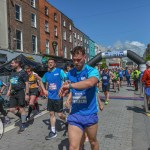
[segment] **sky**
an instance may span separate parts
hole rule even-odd
[[[150,0],[48,0],[52,5],[62,12],[71,19],[72,19],[76,27],[88,36],[95,42],[107,48],[117,50],[123,50],[128,47],[131,49],[133,45],[133,51],[138,51],[141,55],[149,42],[150,44]]]

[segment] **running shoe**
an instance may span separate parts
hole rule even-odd
[[[55,133],[51,131],[50,131],[49,135],[45,137],[45,140],[49,140],[56,137],[57,135],[56,131]]]
[[[109,103],[107,99],[105,102],[105,105],[109,105],[107,104]]]
[[[18,133],[21,133],[26,130],[27,127],[25,123],[23,124],[21,124],[20,129],[19,128]]]

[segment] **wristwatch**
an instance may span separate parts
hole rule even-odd
[[[69,89],[72,89],[72,86],[70,81],[69,84]]]

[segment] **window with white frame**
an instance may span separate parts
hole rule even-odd
[[[79,41],[80,37],[78,33],[78,37],[77,37]]]
[[[70,23],[69,28],[69,30],[72,30],[72,25]]]
[[[70,33],[69,38],[69,42],[72,43],[72,35]]]
[[[22,32],[20,30],[16,30],[16,49],[19,50],[23,50],[22,36]]]
[[[57,37],[58,35],[58,33],[57,26],[54,26],[54,36]]]
[[[64,58],[67,58],[67,48],[68,47],[64,46]]]
[[[54,13],[54,21],[57,21],[57,15],[58,14]]]
[[[49,54],[50,53],[49,46],[49,40],[46,40],[46,54]]]
[[[35,0],[31,0],[31,6],[35,8]]]
[[[48,32],[49,32],[49,24],[47,20],[45,20],[45,31]]]
[[[66,22],[67,21],[63,20],[63,26],[66,27]]]
[[[86,39],[85,38],[84,43],[86,43]]]
[[[33,53],[37,53],[37,37],[34,35],[32,35],[32,51]]]
[[[55,55],[58,56],[58,46],[57,44],[55,51]]]
[[[70,59],[72,59],[72,52],[71,54],[72,49],[70,49]]]
[[[21,6],[20,6],[16,4],[15,7],[16,16],[16,20],[22,21],[22,10]]]
[[[36,15],[32,13],[31,16],[31,26],[36,28]]]
[[[76,33],[74,33],[74,38],[76,38]]]
[[[63,34],[63,39],[66,40],[66,31],[64,31]]]
[[[82,43],[82,36],[80,38]]]
[[[48,7],[45,6],[45,15],[48,16],[49,14]]]

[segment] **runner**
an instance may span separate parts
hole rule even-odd
[[[120,69],[118,69],[119,78],[120,82],[120,87],[122,87],[123,75],[123,71],[121,67]]]
[[[104,93],[106,99],[105,100],[105,105],[109,105],[108,104],[110,100],[109,96],[110,84],[110,78],[114,79],[115,77],[115,75],[110,71],[108,71],[108,68],[105,68],[101,76],[102,78],[102,89]]]
[[[29,106],[28,111],[27,120],[30,120],[30,116],[32,112],[32,111],[36,109],[38,113],[39,111],[39,107],[37,99],[39,95],[39,83],[38,83],[41,79],[38,75],[38,74],[34,72],[32,67],[30,66],[26,66],[26,71],[28,75],[29,89],[29,102],[28,100]]]
[[[63,81],[65,81],[66,77],[66,75],[62,69],[56,68],[56,64],[55,60],[51,58],[51,59],[48,60],[48,65],[49,71],[45,73],[42,79],[42,80],[45,84],[47,81],[48,85],[48,91],[45,89],[43,84],[41,81],[41,86],[43,90],[43,91],[47,96],[48,94],[48,100],[47,109],[50,113],[50,116],[51,130],[48,136],[45,137],[46,140],[49,140],[57,136],[56,130],[55,127],[56,120],[55,113],[57,113],[60,119],[62,119],[65,123],[66,121],[66,117],[63,113],[63,98],[59,97],[58,94],[59,91],[61,86],[62,86]]]
[[[10,120],[7,116],[7,114],[6,109],[5,111],[3,107],[4,99],[2,98],[2,94],[6,86],[6,84],[0,80],[0,111],[1,113],[4,117],[3,123],[6,124],[10,123]]]
[[[118,86],[118,91],[120,91],[120,81],[119,74],[117,68],[116,69],[115,68],[113,73],[115,76],[116,77],[112,79],[113,84],[114,88],[115,93],[117,90],[116,89]]]
[[[128,70],[128,67],[126,67],[125,74],[126,79],[127,83],[127,86],[131,86],[130,76],[131,72],[129,68]]]
[[[22,123],[18,132],[19,133],[23,132],[26,128],[26,120],[25,103],[25,99],[28,100],[29,98],[29,92],[28,77],[27,73],[21,68],[21,61],[17,59],[13,59],[11,63],[11,68],[12,66],[13,71],[10,77],[10,85],[7,94],[7,96],[10,96],[10,107],[9,111],[13,113],[17,116],[21,118],[21,121]],[[19,111],[15,109],[18,107]]]
[[[149,111],[150,109],[150,61],[147,61],[146,64],[146,71],[145,69],[144,73],[142,77],[142,81],[145,85],[145,92],[147,100],[148,106]]]
[[[61,88],[59,94],[59,95],[63,97],[70,91],[72,94],[72,107],[71,112],[67,119],[69,126],[68,125],[69,145],[69,149],[72,150],[79,150],[82,137],[85,131],[87,133],[91,146],[91,150],[98,150],[99,146],[96,135],[97,135],[98,122],[98,118],[97,113],[98,111],[96,103],[96,86],[99,80],[99,74],[98,70],[87,65],[85,65],[86,56],[84,47],[80,46],[78,46],[73,49],[72,53],[73,57],[73,61],[75,66],[68,74],[68,80],[71,82],[65,82]]]

